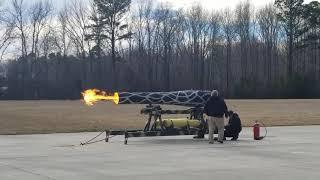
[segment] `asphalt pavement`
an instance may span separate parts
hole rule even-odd
[[[190,136],[130,138],[127,146],[123,144],[124,136],[113,137],[109,143],[101,142],[86,146],[80,146],[80,143],[97,135],[96,133],[52,134],[5,136],[0,136],[0,180],[22,179],[26,180],[59,179],[75,179],[120,180],[125,179],[136,180],[161,180],[168,179],[181,180],[202,179],[245,180],[284,179],[297,180],[320,179],[320,126],[305,126],[303,127],[278,127],[268,128],[268,137],[261,141],[253,141],[251,128],[244,128],[238,142],[227,141],[223,144],[208,144],[208,140],[195,140]]]

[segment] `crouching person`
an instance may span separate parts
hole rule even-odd
[[[229,123],[225,126],[225,130],[224,135],[225,137],[229,137],[233,138],[231,140],[235,141],[237,140],[242,129],[242,126],[241,121],[238,114],[233,112],[234,111],[229,111]]]

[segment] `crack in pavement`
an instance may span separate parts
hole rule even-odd
[[[57,179],[41,174],[30,171],[27,170],[16,166],[0,162],[0,164],[16,170],[24,172],[30,174],[37,176],[43,177],[50,180],[55,180]]]

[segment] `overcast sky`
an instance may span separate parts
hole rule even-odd
[[[173,5],[175,9],[184,8],[188,8],[196,3],[200,3],[203,7],[209,10],[220,10],[229,7],[233,9],[239,2],[244,1],[242,0],[151,0],[154,1],[154,4],[161,3],[165,3],[167,2]],[[274,0],[251,0],[251,2],[254,6],[258,8],[270,3],[274,3]],[[73,0],[48,0],[51,1],[54,7],[58,10],[64,6],[63,5]],[[30,5],[34,3],[43,0],[24,0],[26,6]],[[0,0],[0,4],[5,5],[6,5],[12,0]],[[75,0],[78,1],[83,1],[83,2],[88,4],[89,5],[90,0]],[[132,7],[138,1],[142,1],[140,0],[132,0]],[[313,0],[305,0],[306,4],[307,3]]]
[[[170,3],[177,8],[185,8],[189,7],[198,2],[200,2],[203,6],[204,7],[211,10],[212,9],[223,9],[227,7],[234,8],[236,4],[243,0],[152,0],[157,3],[162,2],[168,2]],[[269,3],[273,3],[275,1],[273,0],[251,0],[252,4],[253,4],[257,7],[260,7],[265,5]],[[55,7],[59,9],[59,8],[63,7],[64,3],[69,1],[71,0],[51,0]],[[30,4],[37,1],[42,1],[40,0],[23,0],[27,3]],[[83,1],[87,3],[91,1],[89,0],[76,0],[79,1]],[[0,0],[6,2],[11,1],[9,0]],[[309,2],[313,0],[311,0],[305,0],[305,2]],[[133,4],[134,3],[138,0],[132,0]]]
[[[157,0],[160,2],[169,2],[180,8],[180,7],[184,7],[186,8],[191,6],[196,3],[200,2],[203,6],[204,7],[210,9],[223,9],[227,7],[233,8],[236,4],[237,4],[242,0]],[[257,7],[265,5],[269,3],[271,3],[275,0],[251,0],[252,3]]]
[[[233,8],[240,2],[244,0],[152,0],[156,3],[161,3],[161,2],[165,3],[167,2],[171,4],[176,8],[187,8],[191,6],[196,3],[200,2],[203,6],[209,10],[213,10],[213,9],[217,10],[226,8],[227,7]],[[251,0],[252,4],[258,8],[263,6],[269,3],[272,3],[276,0]],[[69,0],[50,0],[57,9],[63,7],[66,2],[71,1]],[[26,4],[31,4],[38,1],[42,1],[40,0],[24,0]],[[3,4],[5,4],[9,2],[11,0],[0,0]],[[90,0],[75,0],[78,1],[82,1],[89,4]],[[132,0],[133,4],[134,3],[140,0]],[[307,3],[313,0],[305,0],[306,4]],[[316,0],[319,1],[320,3],[320,0]]]

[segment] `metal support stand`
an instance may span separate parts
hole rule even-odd
[[[207,125],[203,118],[203,109],[200,107],[193,108],[186,110],[164,110],[158,105],[148,105],[143,109],[141,110],[141,114],[145,114],[149,116],[145,126],[143,130],[115,130],[117,131],[106,130],[106,137],[105,141],[109,143],[110,136],[124,135],[124,144],[127,145],[129,137],[134,137],[157,136],[166,136],[189,135],[193,135],[206,134],[208,129],[207,130]],[[165,127],[163,123],[162,116],[164,114],[188,114],[190,115],[189,119],[196,120],[200,121],[200,126],[196,128],[190,126],[189,122],[187,122],[187,126],[183,128]]]
[[[105,132],[106,134],[105,142],[109,142],[110,132],[112,131],[107,131]]]
[[[128,140],[129,136],[128,132],[125,130],[124,136],[125,136],[124,144],[127,145],[128,144]]]

